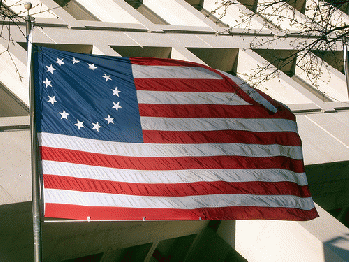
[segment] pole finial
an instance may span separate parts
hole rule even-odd
[[[29,12],[32,7],[32,3],[31,2],[28,2],[24,3],[24,6],[27,11],[27,15],[29,18]]]
[[[29,13],[32,8],[32,3],[30,2],[26,2],[25,1],[24,6],[27,11],[27,14],[25,18],[26,24],[27,36],[27,38],[32,29],[32,19]]]
[[[24,5],[25,9],[29,12],[29,11],[32,7],[32,3],[30,2],[26,2]]]

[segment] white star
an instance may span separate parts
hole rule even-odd
[[[118,104],[121,102],[116,102],[118,103],[113,102],[114,106],[111,108],[114,108],[118,111],[119,108],[123,108]]]
[[[89,69],[94,70],[98,68],[93,64],[87,64],[89,65]]]
[[[51,72],[52,75],[53,73],[54,72],[52,71],[57,70],[53,68],[52,64],[49,66],[45,66],[47,67],[47,71],[50,72]]]
[[[63,58],[61,59],[57,58],[57,62],[55,63],[57,63],[61,66],[63,63],[64,65]]]
[[[108,124],[113,123],[114,125],[113,119],[115,118],[111,118],[109,114],[107,118],[104,119],[108,121]]]
[[[84,127],[83,122],[84,121],[80,122],[78,119],[76,124],[75,124],[78,128],[80,131],[80,128]]]
[[[115,95],[119,97],[119,93],[122,91],[118,91],[117,87],[115,87],[115,89],[113,91],[113,95]]]
[[[96,125],[95,123],[92,123],[93,127],[92,129],[96,129],[98,133],[100,128],[101,127],[97,121]]]
[[[62,118],[67,119],[69,114],[70,113],[66,113],[64,110],[61,114],[60,112],[61,116],[61,119],[64,119]]]
[[[51,86],[52,88],[51,81],[49,81],[46,77],[46,80],[42,82],[46,85],[46,89],[48,86]]]
[[[81,62],[74,57],[73,58],[73,62],[72,60],[73,64]]]
[[[48,96],[49,98],[49,100],[47,102],[51,103],[53,106],[55,102],[57,102],[54,95],[53,97]]]
[[[107,79],[106,80],[106,82],[110,80],[112,80],[110,76],[105,74],[104,74],[103,78]]]

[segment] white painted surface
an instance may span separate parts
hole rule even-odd
[[[299,133],[303,142],[303,150],[304,160],[306,165],[327,163],[332,162],[347,161],[349,158],[349,139],[348,133],[349,125],[344,122],[337,120],[336,118],[339,114],[343,117],[349,117],[349,113],[346,111],[343,112],[333,113],[325,113],[302,115],[296,115]]]
[[[27,78],[27,74],[26,65],[21,62],[17,57],[10,53],[6,51],[6,47],[0,44],[1,61],[0,72],[0,81],[4,86],[10,90],[19,98],[26,104],[29,105],[29,90]]]
[[[137,20],[112,0],[75,0],[82,5],[91,13],[103,22],[120,23],[134,23],[139,24],[139,21]]]
[[[312,262],[341,262],[348,261],[349,257],[349,229],[343,225],[319,206],[316,206],[320,216],[314,220],[305,222],[283,221],[277,221],[273,220],[269,221],[262,220],[258,221],[254,221],[242,220],[236,221],[235,238],[235,249],[250,262]]]
[[[348,95],[348,91],[345,80],[345,75],[340,72],[321,59],[320,57],[313,55],[307,55],[303,57],[302,53],[297,57],[302,57],[301,59],[297,58],[297,65],[295,68],[295,74],[306,82],[311,85],[315,88],[319,90],[333,101],[347,102],[349,99]],[[317,80],[315,80],[315,86],[309,79],[310,76]],[[309,66],[311,70],[309,72]]]
[[[21,16],[26,16],[27,13],[25,7],[24,9],[24,4],[27,2],[31,2],[33,7],[30,11],[30,13],[33,17],[38,18],[53,18],[57,19],[59,17],[51,10],[39,0],[33,0],[29,1],[25,0],[3,0],[2,2],[7,6],[13,11]]]
[[[0,205],[16,203],[31,200],[31,183],[30,140],[29,129],[24,131],[0,132],[0,184]]]
[[[210,12],[214,11],[214,16],[221,19],[220,20],[224,23],[228,25],[233,28],[237,28],[244,29],[251,31],[255,30],[258,32],[263,30],[266,32],[271,33],[271,30],[269,30],[262,18],[257,15],[253,15],[253,12],[248,9],[243,5],[237,1],[230,1],[234,2],[226,8],[222,6],[221,1],[213,0],[205,0],[203,4],[204,9]]]
[[[264,17],[270,21],[284,30],[292,32],[298,32],[306,30],[308,28],[305,26],[310,26],[311,22],[307,18],[307,17],[291,6],[285,2],[279,2],[277,3],[273,0],[258,0],[257,11]]]
[[[322,243],[316,239],[316,237],[310,234],[296,222],[290,221],[267,221],[263,220],[259,221],[247,221],[236,221],[236,234],[235,236],[236,250],[250,262],[296,262],[319,262],[323,261]]]
[[[143,0],[143,4],[145,5],[154,12],[170,24],[173,25],[180,25],[195,26],[208,27],[208,25],[198,18],[192,13],[183,6],[174,0]]]
[[[299,84],[297,83],[282,72],[278,69],[278,77],[270,78],[266,81],[264,81],[256,87],[275,99],[285,104],[304,104],[313,103],[310,99],[306,97],[294,88],[294,86],[299,86]],[[239,50],[237,74],[239,77],[253,85],[254,82],[249,81],[249,77],[255,75],[261,67],[265,67],[268,63],[266,60],[253,51],[248,49],[249,50]],[[263,70],[262,77],[266,76],[270,74],[276,70],[275,66],[271,66],[267,69]],[[254,81],[258,82],[258,78]]]
[[[314,21],[319,23],[325,25],[328,23],[333,26],[343,26],[343,24],[349,24],[349,16],[342,11],[335,8],[331,5],[324,1],[314,0],[307,0],[306,2],[305,11],[305,15],[313,19],[314,19]],[[331,14],[329,15],[326,14]]]

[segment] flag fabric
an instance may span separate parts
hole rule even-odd
[[[45,217],[91,220],[201,220],[260,219],[304,220],[314,219],[317,215],[308,187],[302,156],[301,141],[298,134],[294,115],[284,106],[262,93],[252,88],[238,78],[200,64],[169,59],[112,57],[73,53],[35,46],[34,50],[35,114],[40,149],[43,185],[43,198]]]

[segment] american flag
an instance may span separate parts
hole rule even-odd
[[[73,53],[35,46],[34,50],[35,114],[41,157],[45,217],[91,220],[201,220],[258,219],[306,220],[315,218],[317,214],[308,187],[302,156],[301,144],[294,115],[284,106],[262,93],[252,88],[238,78],[200,64],[169,59],[112,57]]]

